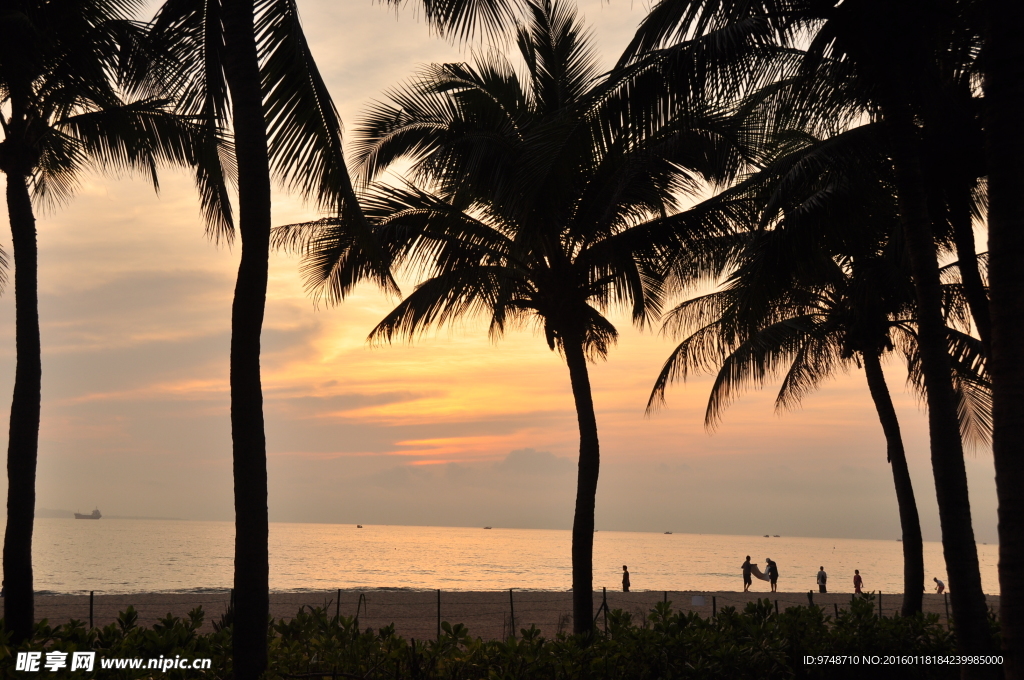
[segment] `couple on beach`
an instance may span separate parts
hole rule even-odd
[[[777,564],[769,558],[766,558],[766,568],[764,574],[760,571],[756,564],[752,564],[749,554],[744,562],[741,566],[743,577],[744,587],[743,592],[748,592],[749,588],[752,583],[752,577],[756,577],[761,580],[770,582],[771,586],[771,592],[777,592],[778,571]]]

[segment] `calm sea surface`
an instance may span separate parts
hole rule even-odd
[[[566,590],[571,586],[569,530],[541,530],[390,526],[273,523],[271,527],[271,589],[289,591],[344,589],[491,590],[514,588],[533,590]],[[854,568],[862,572],[867,590],[902,591],[902,544],[896,541],[815,538],[761,537],[599,531],[595,535],[595,587],[619,588],[623,563],[629,565],[634,590],[742,590],[739,566],[747,553],[762,564],[768,556],[780,565],[779,591],[799,592],[814,588],[819,564],[828,571],[830,591],[849,591]],[[55,593],[197,592],[228,589],[232,581],[233,525],[229,522],[122,520],[104,518],[98,521],[36,519],[35,578],[37,590]],[[997,545],[978,545],[984,592],[998,595]],[[940,543],[925,543],[925,566],[929,585],[933,576],[946,580]],[[754,591],[768,590],[767,584],[755,580]]]

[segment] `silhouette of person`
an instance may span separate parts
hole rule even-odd
[[[817,575],[817,584],[819,587],[819,593],[827,593],[827,589],[826,585],[827,581],[827,575],[825,571],[823,566],[820,566]]]
[[[853,578],[853,582],[855,590],[855,594],[862,594],[863,580],[858,570],[855,569],[855,574]]]
[[[623,592],[629,592],[630,586],[630,577],[627,566],[623,564],[623,571],[622,582]]]
[[[778,571],[777,564],[769,558],[766,559],[767,565],[766,574],[769,578],[771,585],[771,592],[777,592]]]
[[[945,590],[945,586],[944,582],[940,580],[936,577],[934,577],[933,580],[936,584],[935,590],[939,594],[943,594]]]
[[[748,592],[752,582],[752,575],[751,571],[752,567],[750,560],[750,555],[746,555],[746,561],[741,566],[744,587],[742,592]]]

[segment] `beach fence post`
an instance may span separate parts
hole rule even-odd
[[[437,638],[440,642],[441,634],[441,590],[437,588]]]
[[[340,608],[341,590],[340,587],[337,591],[336,610],[336,618],[340,623]]]
[[[809,605],[812,606],[814,605],[813,595],[813,591],[809,590],[807,594],[808,602],[809,600]]]
[[[713,609],[712,613],[713,617],[717,617],[717,603],[716,596],[712,596],[712,609]]]
[[[603,587],[603,597],[602,608],[604,611],[604,630],[607,634],[608,626],[607,621],[608,613],[607,598],[606,587]]]
[[[778,600],[775,600],[774,604],[775,608],[775,613],[777,617],[779,614]]]
[[[94,591],[90,591],[89,606],[89,623],[90,629],[94,628]]]
[[[514,611],[513,591],[511,587],[509,590],[510,612],[510,622],[511,634],[514,639],[516,636],[516,631]]]
[[[945,608],[947,620],[947,629],[951,631],[951,622],[949,610],[948,595],[944,593],[943,596],[944,596]]]
[[[664,591],[664,595],[663,602],[666,603],[667,603],[667,591]]]
[[[359,614],[361,604],[365,612],[366,608],[365,597],[363,593],[360,593],[357,602],[357,606],[355,616],[355,627],[358,632],[359,629]]]
[[[878,590],[878,614],[879,618],[883,618],[882,609],[882,591]]]
[[[603,592],[602,603],[595,614],[593,623],[596,625],[598,619],[604,613],[604,628],[607,633],[607,617],[608,609],[607,604],[606,587],[602,587]]]

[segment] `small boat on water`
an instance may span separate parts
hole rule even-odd
[[[357,524],[356,527],[358,529],[360,529],[364,527],[360,524]]]
[[[766,534],[767,535],[762,536],[765,537],[770,537],[770,536]]]
[[[664,534],[666,535],[670,535],[673,533],[670,531],[665,531]]]
[[[88,514],[74,513],[75,520],[76,519],[97,520],[103,517],[97,507],[92,513]]]
[[[484,526],[486,527],[482,527],[487,530],[489,530],[493,528],[489,526]]]
[[[773,537],[780,537],[780,535],[773,535]]]

